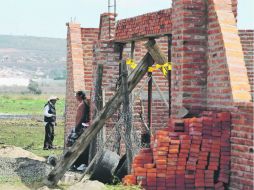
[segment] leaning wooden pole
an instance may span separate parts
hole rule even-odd
[[[120,88],[113,97],[107,103],[103,109],[99,112],[97,116],[93,121],[91,125],[86,132],[82,134],[79,138],[73,145],[70,150],[69,150],[63,155],[61,159],[57,164],[55,168],[51,171],[44,181],[45,184],[51,186],[56,185],[66,172],[79,156],[86,148],[89,144],[96,136],[105,123],[107,119],[111,117],[120,106],[124,98]],[[128,78],[128,95],[132,91],[143,77],[148,70],[148,66],[153,60],[148,52],[141,61],[141,62],[131,73]]]
[[[161,64],[163,64],[168,62],[166,57],[163,52],[162,52],[154,39],[150,40],[145,44],[145,46],[149,53],[152,57],[155,62],[155,63],[163,65]]]

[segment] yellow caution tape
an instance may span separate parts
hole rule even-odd
[[[172,64],[170,62],[168,65],[168,70],[170,70],[171,72],[172,68]]]
[[[167,76],[168,72],[168,70],[172,70],[172,66],[171,63],[167,62],[167,63],[160,65],[162,64],[156,64],[155,66],[151,67],[148,68],[148,72],[153,72],[154,70],[161,69],[162,72],[164,76]]]
[[[137,65],[134,61],[133,59],[127,59],[126,62],[127,65],[130,65],[131,68],[134,69],[138,66]]]
[[[161,69],[162,72],[164,76],[167,76],[169,70],[172,70],[172,64],[169,62],[166,63],[161,65],[162,64],[156,64],[156,65],[152,67],[148,67],[148,72],[153,72],[154,70]],[[133,70],[134,69],[137,67],[137,64],[135,63],[133,59],[127,59],[126,62],[126,64],[130,66]]]
[[[154,67],[148,67],[148,72],[153,72],[154,71]]]

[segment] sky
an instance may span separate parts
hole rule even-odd
[[[66,36],[66,23],[72,20],[81,23],[82,27],[99,27],[99,18],[101,13],[107,12],[108,8],[108,0],[0,0],[0,34],[36,36],[48,37],[65,38]],[[168,8],[172,5],[170,0],[117,0],[117,11],[118,15],[117,19],[121,19],[139,15],[148,12],[156,11],[162,9]],[[239,0],[238,13],[238,28],[243,29],[254,29],[254,0]]]

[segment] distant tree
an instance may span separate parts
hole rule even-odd
[[[28,89],[31,93],[35,94],[39,94],[38,95],[42,93],[41,88],[40,90],[39,85],[36,81],[30,80],[29,79]]]

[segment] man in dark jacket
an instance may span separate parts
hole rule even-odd
[[[55,96],[51,96],[48,100],[44,107],[44,114],[45,132],[44,146],[43,149],[45,150],[52,149],[54,148],[53,144],[54,136],[54,127],[56,124],[56,113],[55,104],[57,100],[60,100]]]

